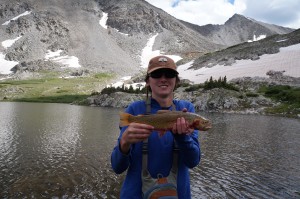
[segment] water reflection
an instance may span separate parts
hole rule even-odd
[[[0,191],[3,187],[4,190],[7,186],[6,183],[10,180],[6,177],[10,175],[11,168],[16,168],[16,165],[19,164],[19,159],[16,155],[17,147],[19,143],[18,142],[18,133],[16,133],[16,121],[19,119],[15,108],[12,104],[7,104],[7,106],[0,106],[0,161],[0,184],[3,184],[2,186],[0,185]]]
[[[54,108],[48,109],[42,113],[46,115],[43,116],[44,120],[41,123],[41,128],[43,129],[39,129],[41,135],[41,142],[40,146],[41,146],[42,155],[47,157],[50,162],[56,161],[63,162],[64,160],[74,158],[76,153],[76,149],[81,148],[80,144],[80,140],[82,131],[82,117],[83,117],[81,108],[72,108],[67,111],[63,111],[57,110],[64,107],[61,107],[58,106]],[[59,116],[56,115],[59,114]]]
[[[192,179],[194,180],[193,187],[194,194],[198,197],[205,198],[286,198],[299,196],[300,175],[295,173],[294,170],[299,172],[300,164],[299,165],[300,155],[294,152],[300,149],[299,145],[300,139],[297,128],[300,128],[299,120],[283,118],[259,116],[219,115],[215,119],[216,124],[212,130],[208,133],[202,133],[201,139],[203,156],[201,164],[193,170]],[[296,174],[291,176],[291,171]],[[287,126],[294,126],[288,129]]]
[[[14,142],[13,134],[15,126],[14,121],[16,121],[15,117],[16,117],[15,111],[14,107],[10,104],[7,105],[9,106],[1,106],[0,113],[0,124],[1,128],[0,135],[0,163],[3,164],[7,160],[9,163],[10,153],[14,153],[13,151],[16,147],[13,146],[13,140]]]
[[[5,157],[1,155],[0,196],[12,198],[34,197],[38,198],[43,197],[47,198],[54,197],[67,197],[92,196],[96,198],[102,198],[109,197],[116,194],[116,186],[110,186],[118,180],[115,175],[111,175],[109,156],[118,132],[118,122],[119,118],[117,114],[109,109],[101,109],[89,107],[74,106],[61,104],[42,104],[20,103],[0,103],[1,113],[1,127],[5,127],[0,130],[1,139],[0,152],[10,154]]]
[[[112,172],[110,164],[110,153],[116,142],[119,132],[118,126],[120,109],[93,107],[86,107],[58,104],[18,103],[0,103],[0,198],[117,198],[124,175],[118,176]],[[213,128],[208,132],[201,132],[200,137],[202,156],[201,164],[195,168],[191,170],[191,186],[193,198],[299,198],[300,194],[300,133],[299,135],[300,121],[295,119],[250,115],[204,114],[213,121]]]

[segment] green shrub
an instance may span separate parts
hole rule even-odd
[[[179,82],[178,87],[189,87],[190,85],[191,84],[184,82],[186,83],[180,83]]]
[[[190,92],[200,90],[198,89],[203,88],[203,85],[199,84],[194,84],[196,85],[192,85],[185,89],[186,92]]]
[[[103,89],[102,88],[101,94],[110,94],[118,91],[117,90],[115,87],[107,87]]]
[[[137,88],[138,89],[133,89],[132,85],[131,84],[129,88],[127,88],[125,87],[123,83],[122,87],[116,87],[118,88],[112,87],[107,87],[103,89],[102,88],[101,94],[110,94],[115,92],[119,92],[134,93],[138,94],[141,93],[146,93],[146,89],[145,87],[141,89]]]
[[[290,86],[281,85],[277,85],[275,86],[271,86],[265,89],[265,95],[268,97],[270,97],[279,101],[290,102],[296,102],[294,103],[300,102],[300,88],[293,88]]]
[[[260,95],[256,93],[246,93],[246,96],[249,97],[258,97]]]
[[[265,96],[280,102],[282,103],[279,106],[275,107],[271,107],[266,110],[267,113],[275,114],[280,113],[284,113],[288,115],[294,116],[300,114],[300,88],[298,87],[294,87],[282,85],[277,85],[275,86],[262,86],[259,90],[262,94],[263,92]]]
[[[227,83],[227,79],[225,75],[224,78],[220,77],[219,78],[218,80],[213,80],[213,79],[211,76],[210,79],[205,81],[204,84],[204,89],[209,90],[215,88],[225,88],[225,89],[238,91],[240,90],[233,85],[234,84],[229,84]]]

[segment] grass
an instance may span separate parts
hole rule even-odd
[[[35,102],[52,103],[69,103],[84,104],[85,101],[88,96],[91,96],[89,95],[59,95],[55,96],[51,96],[37,97],[29,98],[31,97],[23,98],[17,98],[12,101],[23,102]]]
[[[57,74],[44,72],[42,78],[23,80],[9,80],[0,82],[0,101],[12,101],[35,102],[65,103],[81,103],[89,96],[94,92],[99,91],[115,76],[111,74],[103,73],[94,74],[90,76],[69,78],[60,78]]]
[[[300,88],[298,87],[292,87],[284,85],[277,85],[275,86],[264,86],[260,88],[259,92],[263,93],[266,97],[269,97],[281,103],[280,104],[279,106],[273,107],[268,108],[266,111],[271,114],[284,114],[290,116],[295,116],[299,114],[300,114]]]

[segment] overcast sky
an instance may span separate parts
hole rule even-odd
[[[230,17],[236,13],[252,18],[256,20],[268,23],[297,29],[300,28],[300,0],[145,0],[153,5],[162,9],[177,18],[192,23],[200,25],[213,24],[224,24]]]

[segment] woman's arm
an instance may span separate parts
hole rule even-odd
[[[117,146],[114,147],[111,157],[111,162],[113,170],[118,174],[119,174],[125,171],[128,167],[130,163],[131,150],[132,144],[133,144],[146,140],[150,135],[154,127],[149,125],[136,123],[130,123],[129,126],[125,127],[122,128],[118,139]]]

